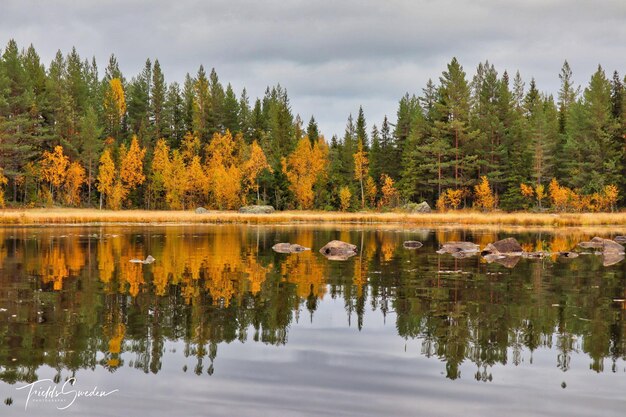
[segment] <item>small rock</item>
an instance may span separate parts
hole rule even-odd
[[[626,236],[620,235],[616,236],[615,236],[613,240],[618,243],[623,244],[621,243],[626,243]]]
[[[128,262],[135,263],[146,264],[150,264],[156,261],[156,259],[150,255],[148,255],[145,260],[136,259],[132,259]]]
[[[512,238],[507,238],[502,240],[501,240],[488,244],[482,252],[483,255],[491,253],[498,254],[514,254],[519,255],[524,252],[521,246],[516,239]]]
[[[444,243],[440,249],[435,253],[442,254],[450,254],[456,258],[463,258],[476,255],[479,251],[479,245],[471,242],[458,242],[453,241]]]
[[[279,244],[275,244],[272,248],[275,252],[282,253],[297,253],[302,252],[311,249],[297,244],[285,243],[277,243]]]
[[[407,249],[417,249],[422,247],[423,245],[421,242],[417,241],[406,241],[403,243],[403,247]]]
[[[432,210],[428,203],[424,201],[424,202],[418,204],[416,203],[408,203],[403,206],[402,209],[410,213],[430,213]]]
[[[320,253],[324,255],[327,259],[332,260],[346,260],[351,257],[357,255],[357,246],[352,244],[337,240],[333,240],[320,249]]]
[[[486,255],[483,257],[489,264],[494,262],[499,264],[505,267],[510,269],[516,266],[522,256],[512,256],[501,254],[495,254],[491,253]]]
[[[275,210],[273,206],[267,205],[252,205],[248,206],[244,206],[239,209],[240,214],[241,213],[254,214],[269,214],[274,213]]]
[[[594,237],[591,241],[585,242],[581,242],[577,245],[583,248],[588,248],[601,249],[602,252],[606,254],[606,253],[625,254],[625,247],[615,241],[598,237]]]
[[[557,254],[559,257],[566,258],[576,258],[580,255],[576,252],[568,251],[563,251],[561,252],[557,252]]]
[[[206,208],[202,207],[199,207],[195,209],[195,213],[198,214],[204,214],[208,213],[208,210]]]

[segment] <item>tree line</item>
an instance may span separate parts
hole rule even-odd
[[[0,205],[18,206],[58,205],[111,208],[185,209],[200,205],[218,209],[232,209],[250,203],[268,203],[279,209],[349,210],[394,207],[405,203],[425,201],[441,209],[470,207],[511,210],[535,208],[574,211],[615,209],[625,193],[626,111],[623,81],[616,70],[610,79],[600,65],[584,89],[576,86],[567,60],[560,71],[561,86],[556,97],[540,92],[533,78],[527,84],[518,73],[498,72],[490,62],[480,63],[471,78],[454,57],[437,80],[429,80],[419,94],[406,94],[399,101],[395,120],[385,119],[369,128],[362,108],[348,118],[344,135],[325,140],[313,115],[307,124],[292,110],[286,89],[279,85],[268,87],[262,98],[250,99],[245,88],[237,94],[230,84],[223,85],[214,69],[207,73],[203,66],[181,83],[167,82],[158,60],[147,60],[142,71],[129,79],[122,74],[116,57],[111,55],[101,77],[96,61],[81,58],[75,48],[65,56],[60,50],[49,65],[44,65],[33,45],[23,50],[11,39],[0,55]]]

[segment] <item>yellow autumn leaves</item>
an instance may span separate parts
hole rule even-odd
[[[546,194],[544,185],[539,184],[534,187],[526,184],[520,184],[520,193],[530,202],[535,201],[540,209],[543,201],[548,196],[553,210],[558,211],[575,211],[579,212],[588,211],[592,212],[605,211],[609,210],[614,211],[619,197],[619,192],[618,187],[612,184],[604,186],[601,192],[597,192],[590,194],[583,194],[579,191],[573,190],[567,187],[561,186],[556,178],[553,178],[548,187],[548,193]]]

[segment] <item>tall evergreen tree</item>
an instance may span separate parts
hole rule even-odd
[[[152,70],[152,80],[150,100],[150,119],[153,127],[152,130],[150,148],[152,148],[156,143],[156,141],[164,136],[166,129],[166,123],[164,115],[165,104],[167,99],[167,87],[163,73],[158,59],[155,60]]]
[[[311,116],[310,120],[307,127],[307,135],[312,145],[317,141],[319,137],[319,133],[318,126],[313,116]]]
[[[236,96],[230,83],[227,86],[223,103],[223,127],[228,130],[234,134],[242,132],[239,117],[240,113],[239,102]]]

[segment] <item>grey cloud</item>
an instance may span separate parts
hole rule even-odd
[[[200,64],[216,68],[223,82],[231,81],[239,91],[245,85],[250,95],[262,95],[266,85],[280,83],[290,91],[294,111],[306,120],[314,113],[326,137],[342,132],[348,112],[355,113],[362,103],[370,125],[379,124],[384,114],[394,115],[398,98],[405,92],[420,93],[428,78],[436,81],[452,56],[458,56],[470,78],[478,63],[487,59],[502,73],[505,69],[513,74],[518,68],[527,82],[534,76],[540,89],[553,93],[558,90],[558,73],[564,59],[569,59],[577,83],[584,85],[600,62],[608,72],[626,69],[626,25],[626,3],[620,0],[592,1],[549,0],[504,1],[500,0],[459,1],[455,0],[388,1],[352,0],[340,1],[199,1],[62,1],[4,0],[0,16],[0,45],[14,37],[22,47],[33,42],[47,64],[58,48],[67,52],[74,44],[83,57],[96,56],[102,70],[110,53],[115,53],[125,74],[134,75],[141,69],[146,58],[158,58],[169,81],[182,81],[186,72],[195,73]]]

